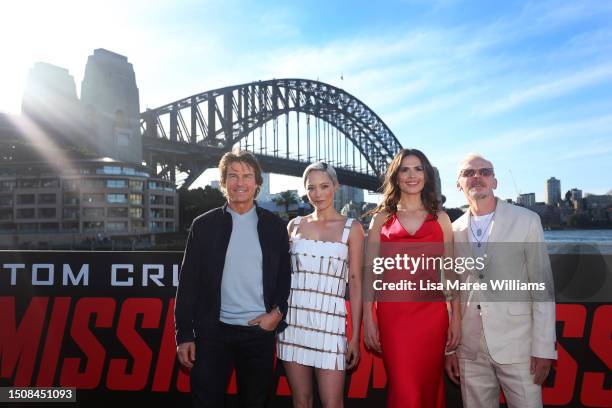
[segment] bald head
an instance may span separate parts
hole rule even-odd
[[[478,202],[483,200],[489,203],[488,205],[494,205],[495,199],[493,191],[497,186],[497,181],[494,175],[493,164],[481,155],[477,154],[469,154],[461,161],[458,167],[457,183],[457,187],[463,191],[471,206]]]
[[[477,153],[470,153],[462,159],[459,163],[457,170],[457,178],[459,178],[462,170],[466,168],[480,168],[485,167],[494,168],[492,162],[488,160],[483,156]]]

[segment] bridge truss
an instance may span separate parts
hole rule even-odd
[[[391,131],[379,117],[361,101],[341,89],[321,82],[302,79],[275,79],[227,87],[198,94],[145,112],[140,115],[146,164],[160,176],[169,179],[182,188],[188,188],[207,168],[215,167],[223,154],[236,146],[256,154],[265,172],[300,176],[306,166],[315,160],[325,160],[336,168],[341,184],[374,190],[378,188],[388,165],[401,146]]]

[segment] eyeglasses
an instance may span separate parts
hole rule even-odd
[[[465,178],[473,177],[477,174],[483,177],[489,177],[494,175],[494,169],[492,168],[481,168],[479,169],[463,169],[460,173],[461,177],[467,177]]]

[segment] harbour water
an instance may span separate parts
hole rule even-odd
[[[544,231],[544,235],[546,242],[553,243],[595,243],[612,245],[612,229],[603,229],[601,230],[560,230]]]
[[[544,235],[548,249],[551,254],[575,254],[579,253],[586,254],[599,254],[606,255],[609,263],[612,267],[612,258],[608,257],[612,254],[612,228],[605,230],[562,230],[544,231]]]

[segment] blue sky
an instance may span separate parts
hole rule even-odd
[[[586,192],[605,194],[612,186],[612,3],[604,1],[503,1],[412,0],[379,2],[335,1],[276,2],[272,1],[129,1],[25,1],[2,7],[6,23],[0,26],[4,57],[0,72],[0,111],[17,112],[27,71],[37,61],[44,61],[68,68],[80,87],[87,56],[100,46],[125,55],[134,64],[143,110],[213,88],[261,79],[289,77],[316,78],[340,87],[367,103],[387,124],[404,146],[422,149],[441,171],[443,191],[450,206],[464,204],[463,196],[454,189],[456,163],[468,152],[481,152],[495,163],[499,181],[498,196],[514,199],[517,189],[524,193],[535,192],[537,200],[543,200],[544,181],[551,176],[561,179],[562,189],[581,188]],[[517,183],[516,189],[510,175],[511,170]]]

